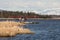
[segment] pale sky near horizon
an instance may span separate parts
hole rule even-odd
[[[8,10],[21,11],[30,11],[28,10],[33,11],[38,11],[46,9],[60,9],[60,0],[0,0],[0,9]]]

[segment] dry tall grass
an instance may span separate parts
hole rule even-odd
[[[3,21],[1,22],[0,23],[0,36],[15,36],[17,34],[21,34],[32,33],[30,30],[25,28],[19,27],[19,25],[26,25],[23,23],[11,21]]]

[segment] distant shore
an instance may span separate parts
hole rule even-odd
[[[51,20],[55,19],[56,20],[60,20],[60,18],[27,18],[30,19],[34,19],[45,20]]]
[[[26,18],[29,19],[34,19],[41,20],[39,19],[44,20],[49,20],[53,19],[58,20],[59,19],[60,21],[60,18]],[[1,18],[0,19],[3,20],[10,20],[8,19],[12,20],[10,19],[16,19],[14,20],[18,19],[18,20],[22,18]]]

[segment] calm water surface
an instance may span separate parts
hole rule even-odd
[[[26,20],[30,22],[31,21],[35,22],[39,22],[39,24],[28,24],[24,26],[24,28],[28,28],[36,34],[19,34],[14,37],[0,37],[0,40],[60,40],[60,20],[40,20],[34,19],[36,20],[29,19],[31,20]]]

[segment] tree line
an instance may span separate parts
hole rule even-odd
[[[41,16],[33,12],[29,12],[17,11],[0,11],[0,18],[8,18],[13,16],[14,17],[22,16],[26,17],[31,16],[29,17],[39,16]]]
[[[5,18],[16,17],[16,18],[22,16],[30,18],[49,18],[56,17],[60,17],[60,14],[59,16],[55,15],[40,15],[34,12],[29,12],[17,11],[9,11],[3,10],[1,11],[0,12],[0,18]]]

